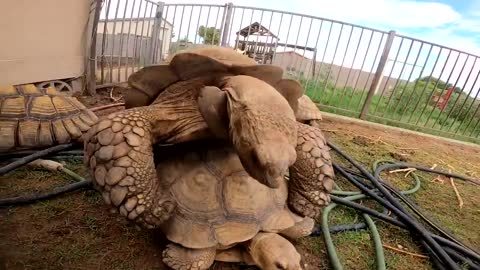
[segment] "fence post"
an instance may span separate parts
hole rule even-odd
[[[89,50],[86,54],[86,63],[88,63],[86,66],[86,87],[88,95],[92,95],[92,96],[96,94],[96,54],[97,32],[97,28],[99,20],[101,10],[102,6],[102,0],[94,0],[91,2],[95,1],[95,11],[92,16],[89,20],[91,23],[88,28],[87,40],[87,47]]]
[[[151,40],[149,43],[149,49],[147,57],[146,66],[154,64],[155,60],[155,51],[156,45],[158,42],[159,36],[159,32],[161,29],[161,25],[165,3],[160,1],[156,3],[158,4],[157,5],[154,22],[152,29],[152,35]]]
[[[362,108],[359,119],[366,119],[371,104],[375,93],[380,84],[381,80],[383,76],[383,73],[388,57],[390,51],[396,34],[393,30],[389,32],[383,51],[383,52],[379,61],[376,72],[373,78],[365,101]]]
[[[222,33],[221,40],[221,46],[224,47],[226,46],[227,39],[230,31],[229,27],[231,22],[232,16],[233,7],[233,3],[229,2],[230,3],[226,4],[226,14],[222,27],[223,29],[221,33]]]

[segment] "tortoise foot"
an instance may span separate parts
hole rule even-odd
[[[293,211],[301,215],[314,218],[318,216],[322,208],[330,202],[330,197],[329,195],[333,188],[333,181],[334,173],[328,147],[325,139],[320,129],[310,126],[304,124],[298,123],[298,137],[296,150],[298,158],[290,170],[289,193],[288,202]]]
[[[152,228],[159,225],[169,217],[174,207],[173,202],[159,192],[158,183],[152,151],[152,144],[150,123],[141,110],[133,109],[111,114],[107,118],[101,121],[89,130],[84,146],[85,156],[84,162],[91,170],[95,185],[102,193],[103,198],[106,203],[118,209],[120,214],[148,228]]]
[[[284,236],[289,239],[293,240],[301,238],[310,235],[313,230],[315,223],[313,219],[309,217],[304,217],[306,218],[303,218],[299,221],[293,226],[287,229],[280,232],[280,234]]]
[[[163,262],[171,268],[175,270],[205,270],[209,268],[213,263],[215,258],[216,252],[216,248],[194,249],[188,249],[176,244],[170,243],[163,252]]]

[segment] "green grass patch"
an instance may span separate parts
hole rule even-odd
[[[421,81],[416,84],[414,83],[402,84],[382,95],[381,90],[373,96],[372,102],[369,108],[367,120],[379,123],[408,129],[435,135],[476,143],[480,143],[480,111],[476,110],[480,103],[462,92],[454,92],[450,98],[446,107],[442,110],[431,99],[432,95],[442,95],[445,91],[440,88],[434,88],[435,84]],[[300,78],[306,93],[313,101],[319,104],[321,110],[346,116],[358,118],[365,102],[368,90],[349,87],[337,87],[330,81],[321,80],[317,81]]]

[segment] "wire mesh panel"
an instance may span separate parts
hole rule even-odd
[[[369,28],[321,18],[294,13],[240,6],[234,6],[226,45],[257,60],[258,63],[270,63],[282,67],[288,76],[299,80],[305,87],[307,94],[324,108],[357,116],[361,109],[380,58],[381,51],[385,43],[387,33]]]
[[[243,6],[235,6],[229,2],[223,5],[157,3],[146,0],[105,0],[97,30],[97,77],[100,85],[126,81],[129,75],[143,66],[167,61],[169,57],[179,51],[197,46],[214,45],[229,47],[240,53],[248,56],[260,64],[272,64],[282,67],[286,76],[299,80],[305,88],[306,92],[323,110],[441,135],[480,142],[480,111],[479,90],[480,61],[477,56],[446,47],[399,35],[392,31],[387,32],[343,22],[289,12]]]
[[[380,86],[375,92],[374,101],[369,111],[369,116],[379,120],[387,120],[404,126],[422,131],[426,130],[440,135],[455,136],[462,138],[478,138],[480,131],[478,124],[480,120],[479,108],[480,104],[479,95],[480,82],[478,78],[480,73],[480,60],[477,56],[442,46],[403,36],[397,35],[390,51],[385,70],[382,75],[386,83]]]
[[[165,4],[163,15],[166,22],[171,23],[172,27],[172,33],[168,44],[168,48],[164,48],[162,56],[156,59],[158,63],[166,60],[168,56],[184,49],[202,45],[220,45],[221,41],[226,9],[226,5],[205,5],[199,4],[195,5],[189,4]]]
[[[111,83],[117,83],[126,81],[129,75],[150,61],[150,56],[153,48],[160,42],[164,40],[163,36],[154,35],[155,26],[161,22],[156,16],[159,6],[157,3],[145,0],[104,0],[103,6],[97,28],[97,46],[96,50],[97,60],[97,70],[96,75],[98,84],[103,85]],[[155,40],[151,37],[155,36]]]

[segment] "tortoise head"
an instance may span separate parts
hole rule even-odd
[[[199,102],[199,108],[210,129],[216,135],[230,140],[233,144],[245,169],[253,178],[270,187],[277,188],[284,175],[297,158],[295,148],[297,140],[297,129],[294,112],[288,102],[275,88],[263,81],[249,76],[240,75],[226,78],[220,89],[216,87],[205,87],[200,91]]]
[[[294,246],[286,239],[275,233],[259,233],[252,239],[248,249],[250,255],[255,264],[262,269],[269,270],[301,270],[301,255],[296,250]]]

